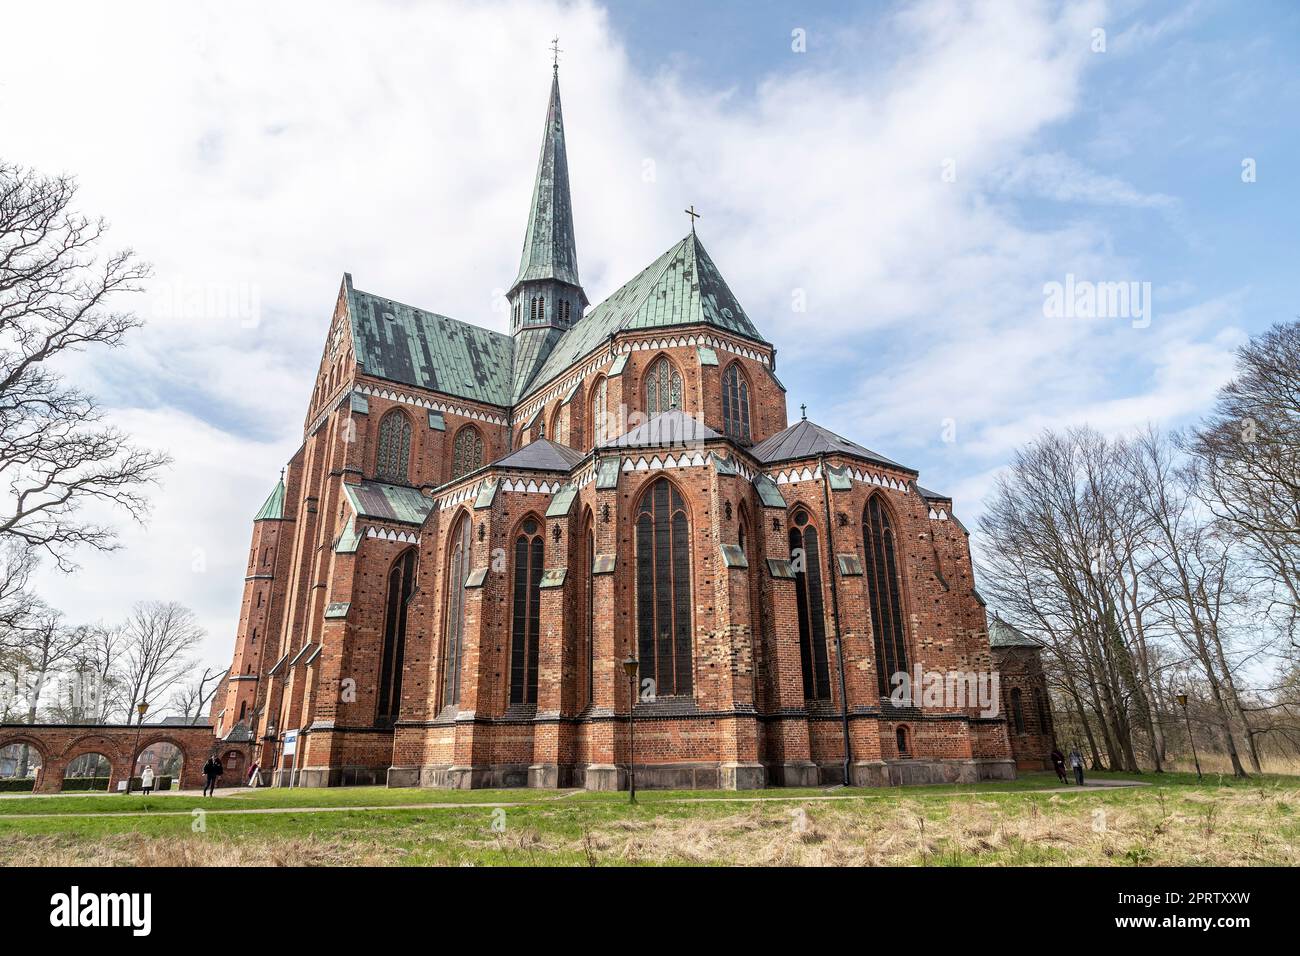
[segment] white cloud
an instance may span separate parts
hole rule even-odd
[[[1145,410],[1174,418],[1203,403],[1230,347],[1186,314],[1172,313],[1146,333],[1043,319],[1042,284],[1067,274],[1140,279],[1095,213],[1118,205],[1157,213],[1172,202],[1096,172],[1043,140],[1078,111],[1091,68],[1090,30],[1107,16],[1103,4],[924,3],[853,23],[772,69],[755,88],[702,89],[669,67],[651,77],[634,72],[602,9],[589,3],[229,3],[210,8],[157,2],[122,10],[98,3],[49,3],[9,11],[5,24],[18,36],[58,35],[58,70],[46,43],[11,44],[0,67],[0,155],[45,169],[78,173],[83,207],[112,219],[114,240],[132,244],[157,265],[156,288],[141,309],[152,321],[124,351],[77,368],[141,442],[168,448],[177,459],[148,532],[127,529],[119,556],[88,557],[74,583],[47,582],[74,616],[109,618],[123,601],[163,595],[191,602],[212,632],[211,659],[223,659],[234,631],[251,516],[295,447],[341,272],[350,270],[358,287],[498,329],[505,325],[492,300],[514,277],[550,76],[545,40],[558,31],[567,52],[561,71],[581,273],[594,302],[631,276],[686,232],[685,205],[701,208],[700,235],[760,329],[779,346],[784,379],[811,383],[813,417],[896,459],[923,453],[938,466],[925,484],[967,497],[985,487],[1001,456],[1040,426],[1086,413],[1119,427]],[[1018,205],[1025,194],[1084,204],[1069,220],[1029,223]],[[1117,386],[1116,355],[1135,370],[1139,388]],[[958,418],[958,444],[939,445],[940,421]],[[193,548],[207,551],[207,573],[189,572]],[[805,290],[809,312],[791,312],[793,290]],[[250,324],[240,303],[253,302],[259,322]]]

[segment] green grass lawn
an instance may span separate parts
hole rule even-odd
[[[1241,781],[1214,776],[1198,785],[1194,774],[1095,774],[1095,778],[1140,780],[1149,786],[1059,793],[1055,775],[1043,772],[1010,782],[887,789],[778,789],[749,792],[652,791],[640,794],[639,806],[629,807],[626,794],[522,790],[466,791],[366,788],[252,790],[225,797],[74,796],[0,801],[0,864],[209,865],[765,865],[987,865],[1300,864],[1300,778],[1271,776]],[[280,810],[269,813],[202,812],[247,809]]]

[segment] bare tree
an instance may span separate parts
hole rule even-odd
[[[170,708],[189,721],[193,721],[203,715],[229,669],[218,669],[208,667],[204,669],[203,673],[182,684],[178,689],[174,691],[170,700]]]
[[[1221,389],[1214,412],[1197,431],[1187,446],[1194,457],[1201,499],[1211,508],[1219,525],[1234,537],[1256,571],[1254,583],[1266,597],[1269,612],[1294,649],[1300,649],[1300,321],[1275,326],[1239,349],[1236,377]]]
[[[193,665],[190,655],[206,632],[197,624],[193,611],[179,603],[154,601],[135,604],[125,627],[126,646],[123,660],[124,702],[128,724],[137,715],[136,706],[140,701],[158,701],[183,678]]]
[[[30,577],[36,566],[35,554],[26,545],[16,540],[0,540],[0,654],[18,644],[18,635],[24,624],[36,610],[39,603],[29,588]]]
[[[0,539],[10,538],[48,552],[63,570],[71,567],[69,552],[81,545],[107,551],[118,544],[113,527],[83,518],[82,506],[92,502],[114,504],[139,521],[149,512],[144,490],[170,460],[165,455],[133,446],[122,432],[104,423],[102,412],[92,397],[66,383],[57,365],[70,354],[93,344],[116,348],[140,320],[113,306],[118,295],[138,290],[150,271],[129,249],[98,256],[98,247],[107,227],[103,220],[87,218],[71,210],[77,184],[68,177],[48,177],[0,162],[0,478],[7,483],[7,494],[0,496]]]

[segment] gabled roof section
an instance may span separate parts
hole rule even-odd
[[[277,484],[253,520],[279,520],[284,518],[285,486],[282,476]]]
[[[514,343],[512,337],[353,288],[350,274],[345,276],[344,281],[352,327],[354,350],[361,370],[368,375],[499,406],[510,406]]]
[[[491,464],[490,467],[567,472],[586,457],[585,453],[541,437]]]
[[[605,448],[654,447],[678,447],[698,444],[707,440],[722,438],[719,433],[679,409],[669,409],[623,435],[601,446]]]
[[[566,149],[557,73],[553,80],[519,270],[515,285],[522,281],[552,279],[579,287],[575,237],[573,225]]]
[[[371,481],[363,481],[359,484],[343,483],[343,490],[357,517],[367,517],[406,524],[421,525],[432,509],[434,503],[417,489]]]
[[[529,385],[545,383],[617,332],[702,324],[767,344],[736,299],[693,231],[664,253],[649,266],[592,309],[559,339],[538,372],[516,391],[516,399],[523,397]]]
[[[836,434],[808,420],[804,419],[786,429],[771,436],[751,449],[751,454],[765,464],[817,456],[821,454],[838,454],[861,459],[915,474],[915,470],[902,465]]]
[[[995,614],[990,620],[988,628],[990,647],[1022,647],[1039,649],[1043,647],[1042,643],[1027,635],[1003,620]]]

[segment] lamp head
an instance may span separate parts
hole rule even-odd
[[[634,678],[638,672],[639,662],[634,656],[630,655],[622,661],[622,665],[625,675],[630,679]]]
[[[137,705],[136,709],[140,717],[143,718],[149,709],[149,705],[147,701],[141,700]]]
[[[1187,700],[1188,698],[1186,693],[1180,693],[1176,695],[1176,700],[1178,701],[1179,705],[1185,708],[1187,704]]]

